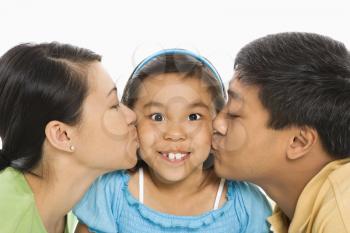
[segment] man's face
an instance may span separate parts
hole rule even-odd
[[[275,130],[268,127],[269,113],[263,106],[258,96],[259,92],[259,88],[255,86],[249,86],[234,78],[230,83],[228,92],[229,96],[228,102],[224,108],[215,119],[213,125],[215,132],[213,139],[213,145],[215,157],[215,171],[219,176],[232,179],[243,180],[260,183],[260,181],[273,176],[277,176],[276,171],[280,170],[280,166],[285,158],[284,154],[288,144],[288,137],[287,130]]]

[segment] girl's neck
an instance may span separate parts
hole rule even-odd
[[[172,195],[170,196],[174,197],[178,196],[179,198],[193,195],[199,192],[206,187],[209,183],[216,183],[217,179],[215,174],[212,169],[210,170],[203,170],[201,167],[195,170],[187,177],[182,180],[175,182],[167,182],[160,178],[153,170],[148,168],[144,168],[145,178],[145,185],[149,187],[151,185],[158,191],[162,193]]]
[[[164,213],[183,216],[194,216],[213,210],[214,203],[219,186],[220,180],[212,169],[206,170],[199,169],[194,171],[187,177],[180,181],[171,183],[162,181],[151,169],[144,168],[144,204],[151,208]],[[133,183],[130,188],[132,193],[136,196],[135,189],[135,177],[137,180],[141,177],[133,175]],[[222,195],[220,200],[221,206],[225,201],[225,195]],[[226,193],[226,188],[223,192]]]
[[[45,227],[48,233],[63,233],[65,226],[65,217],[67,214],[82,197],[92,183],[101,173],[101,172],[91,170],[79,165],[70,159],[63,156],[57,156],[58,158],[45,164],[50,164],[50,167],[46,166],[44,170],[41,165],[30,173],[25,173],[24,175],[33,192],[37,208],[43,224]]]

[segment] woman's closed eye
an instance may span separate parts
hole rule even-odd
[[[120,103],[117,103],[110,108],[117,110],[118,110],[120,106]]]

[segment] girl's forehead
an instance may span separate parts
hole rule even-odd
[[[201,80],[196,78],[185,77],[181,75],[173,74],[162,74],[146,79],[140,84],[138,99],[146,101],[155,100],[163,102],[168,102],[173,99],[181,99],[185,100],[189,102],[193,102],[197,100],[201,100],[204,102],[211,102],[211,96],[208,90],[208,86]]]

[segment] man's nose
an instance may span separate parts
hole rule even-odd
[[[227,122],[224,116],[225,114],[223,109],[217,116],[216,116],[213,122],[213,128],[215,133],[223,135],[226,135],[227,131]]]

